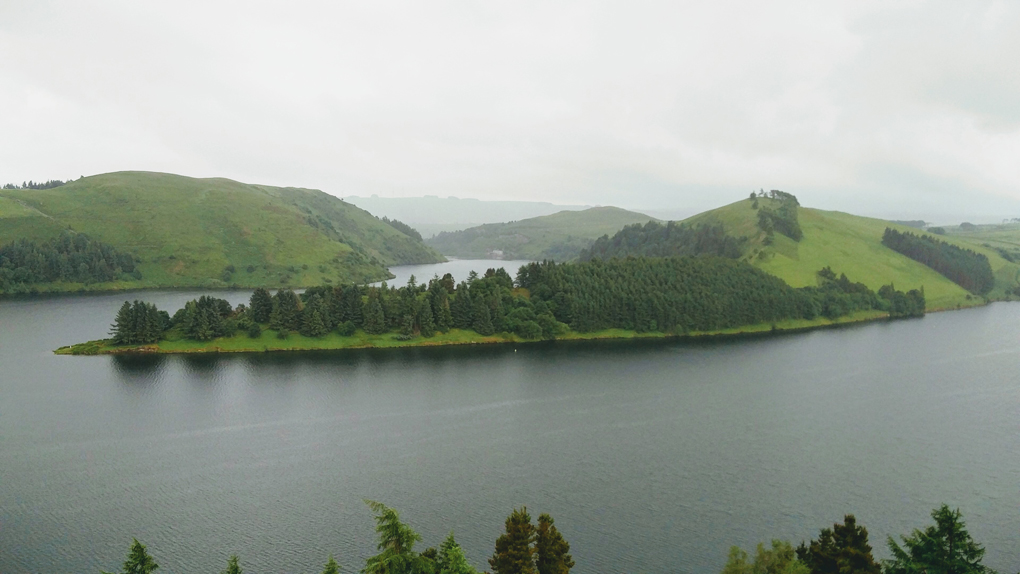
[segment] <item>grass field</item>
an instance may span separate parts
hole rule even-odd
[[[613,207],[597,207],[579,211],[568,211],[506,223],[487,224],[460,231],[438,235],[425,242],[445,255],[463,258],[490,258],[493,251],[500,250],[506,259],[519,259],[567,261],[573,259],[594,240],[603,235],[612,235],[627,225],[656,220],[650,216]]]
[[[89,177],[49,190],[0,190],[0,245],[22,237],[38,241],[50,239],[69,227],[141,258],[142,281],[91,285],[42,285],[39,290],[99,290],[119,288],[261,286],[310,286],[336,281],[369,281],[388,278],[387,265],[442,262],[440,254],[373,217],[367,212],[320,191],[244,184],[225,179],[196,179],[176,175],[144,172],[122,172]]]
[[[205,342],[189,340],[162,341],[152,345],[114,345],[105,340],[92,341],[59,348],[54,353],[66,355],[151,354],[230,353],[276,352],[384,348],[513,343],[524,344],[537,342],[522,339],[514,334],[504,333],[486,337],[469,330],[453,329],[445,333],[438,333],[432,338],[417,337],[409,340],[400,340],[395,333],[369,335],[360,330],[353,336],[345,337],[334,332],[322,337],[314,338],[291,333],[286,339],[277,339],[275,331],[265,330],[259,339],[252,339],[242,333]],[[833,320],[821,318],[810,320],[788,320],[773,324],[757,324],[714,331],[692,332],[681,337],[698,338],[718,336],[734,336],[807,330],[884,319],[888,314],[878,311],[864,311]],[[636,339],[676,338],[677,335],[659,332],[639,332],[620,329],[607,329],[599,331],[583,333],[569,331],[557,340]]]
[[[691,217],[685,222],[694,224],[716,222],[723,224],[729,234],[749,237],[745,258],[754,265],[785,280],[794,287],[816,285],[816,272],[827,265],[837,273],[845,273],[851,280],[861,282],[876,290],[883,285],[893,283],[899,291],[924,287],[929,310],[949,309],[983,304],[985,299],[972,296],[965,290],[931,269],[882,245],[882,235],[887,227],[917,233],[917,229],[899,226],[883,220],[861,217],[839,212],[800,208],[797,213],[805,236],[799,243],[777,233],[773,246],[763,246],[764,234],[757,226],[757,214],[748,199]],[[981,241],[961,236],[943,236],[942,239],[987,255],[998,280],[990,298],[1006,297],[1006,290],[1015,284],[1020,266],[1005,260],[993,249],[981,245]],[[772,200],[758,199],[764,207]]]

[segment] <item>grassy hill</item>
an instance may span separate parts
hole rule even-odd
[[[917,229],[881,220],[851,215],[846,213],[798,207],[798,217],[804,236],[799,243],[776,232],[773,245],[764,245],[765,235],[757,226],[757,212],[750,201],[746,199],[684,220],[686,224],[721,223],[730,235],[747,237],[744,258],[762,269],[782,278],[794,287],[813,285],[817,282],[816,271],[828,265],[838,274],[845,273],[851,280],[863,282],[874,290],[891,282],[900,290],[924,287],[929,309],[942,309],[977,304],[982,301],[931,269],[882,245],[883,232],[887,227],[917,233]],[[989,298],[1004,298],[1007,290],[1016,285],[1020,266],[1005,259],[993,248],[982,245],[983,240],[962,235],[946,235],[940,239],[986,255],[996,275],[996,285]],[[760,198],[761,207],[772,206],[773,200]]]
[[[606,234],[610,235],[631,224],[654,221],[650,216],[613,207],[597,207],[579,211],[563,211],[554,214],[504,223],[487,224],[455,232],[443,232],[425,242],[445,255],[463,258],[492,258],[495,252],[502,252],[502,257],[508,259],[521,259],[566,261],[574,258],[595,239]]]
[[[51,190],[0,190],[0,245],[22,238],[45,242],[67,229],[86,234],[138,258],[142,280],[89,285],[57,284],[36,286],[41,291],[118,289],[122,288],[260,286],[310,286],[332,281],[373,281],[390,277],[387,265],[438,262],[444,260],[437,252],[386,224],[369,213],[321,191],[245,184],[222,178],[198,179],[162,173],[122,172],[86,177]]]

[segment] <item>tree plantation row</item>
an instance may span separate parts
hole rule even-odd
[[[0,294],[28,292],[31,285],[59,281],[85,284],[120,280],[140,280],[141,275],[132,256],[82,234],[64,231],[60,236],[42,244],[23,239],[0,246]]]
[[[982,564],[985,549],[971,538],[959,511],[943,505],[931,513],[934,523],[901,538],[901,543],[889,536],[887,543],[892,558],[878,562],[873,556],[866,528],[857,524],[854,515],[846,515],[843,522],[821,530],[817,538],[794,547],[787,541],[773,539],[769,548],[759,543],[753,557],[737,546],[732,546],[721,574],[995,574]],[[378,554],[368,558],[360,572],[364,574],[478,574],[451,533],[438,548],[431,547],[419,552],[413,548],[423,537],[401,521],[398,512],[378,502],[366,501],[375,514]],[[535,526],[526,508],[514,509],[505,522],[505,530],[496,541],[494,552],[487,562],[493,574],[568,574],[575,564],[568,544],[548,514],[541,514]],[[159,568],[157,561],[138,540],[134,540],[122,570],[122,574],[150,574]],[[221,574],[242,574],[243,570],[238,555],[232,555]],[[342,568],[333,556],[328,557],[322,574],[338,574]]]
[[[457,285],[450,274],[419,284],[413,278],[403,287],[347,285],[310,288],[300,295],[288,289],[271,294],[265,289],[256,289],[248,304],[234,308],[225,300],[205,296],[189,302],[172,316],[145,302],[124,303],[111,329],[114,344],[151,344],[163,339],[211,340],[241,331],[257,340],[267,327],[283,339],[295,331],[307,337],[321,337],[332,332],[348,337],[359,331],[374,335],[393,332],[398,339],[427,338],[456,328],[485,336],[506,332],[527,340],[554,339],[571,330],[582,333],[609,329],[676,334],[709,331],[795,319],[838,318],[863,310],[880,310],[894,317],[923,316],[925,309],[924,293],[916,290],[904,293],[888,285],[876,292],[826,268],[818,272],[818,286],[797,289],[746,263],[718,257],[684,257],[676,258],[633,258],[565,264],[547,262],[522,265],[515,281],[502,269],[489,269],[482,277],[474,273]]]

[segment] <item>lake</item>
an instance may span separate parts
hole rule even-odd
[[[199,293],[151,292],[0,300],[0,572],[91,572],[119,569],[133,536],[147,544],[165,573],[219,572],[236,552],[246,572],[319,572],[331,552],[349,573],[359,571],[375,548],[372,516],[362,499],[375,499],[394,507],[425,538],[420,548],[439,544],[452,529],[474,566],[484,569],[505,518],[516,505],[551,514],[573,549],[577,572],[719,572],[732,543],[751,550],[756,543],[780,537],[799,543],[851,512],[868,529],[877,555],[886,558],[885,538],[928,525],[930,510],[944,502],[961,509],[971,534],[988,548],[985,564],[1007,574],[1020,568],[1020,305],[1011,302],[910,320],[744,340],[552,343],[510,346],[214,356],[114,357],[54,356],[56,346],[102,337],[124,298],[144,298],[171,312]],[[394,270],[399,276],[440,273],[419,268]],[[240,303],[248,292],[218,293]],[[474,262],[481,273],[492,263]]]

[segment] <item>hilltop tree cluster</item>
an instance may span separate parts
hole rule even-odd
[[[726,234],[724,227],[720,224],[692,226],[671,221],[664,224],[656,222],[628,225],[611,237],[603,235],[580,253],[581,262],[597,259],[607,260],[616,257],[637,256],[648,257],[715,256],[733,259],[741,257],[746,238],[736,238]]]
[[[803,232],[799,224],[798,213],[799,202],[794,195],[778,190],[771,190],[767,196],[776,207],[766,206],[758,208],[758,200],[753,193],[751,199],[753,208],[758,209],[758,227],[766,233],[765,245],[770,245],[774,240],[774,232],[778,232],[798,242],[803,238]],[[766,197],[765,193],[762,191],[759,197]]]
[[[21,239],[0,247],[0,293],[16,293],[28,290],[32,285],[59,281],[85,284],[121,280],[137,280],[141,278],[133,257],[84,234],[65,231],[60,236],[41,244],[29,240]]]
[[[995,278],[987,257],[983,254],[959,247],[927,235],[918,235],[908,232],[903,233],[887,227],[882,238],[883,245],[931,268],[975,295],[985,295],[991,291],[994,286]]]

